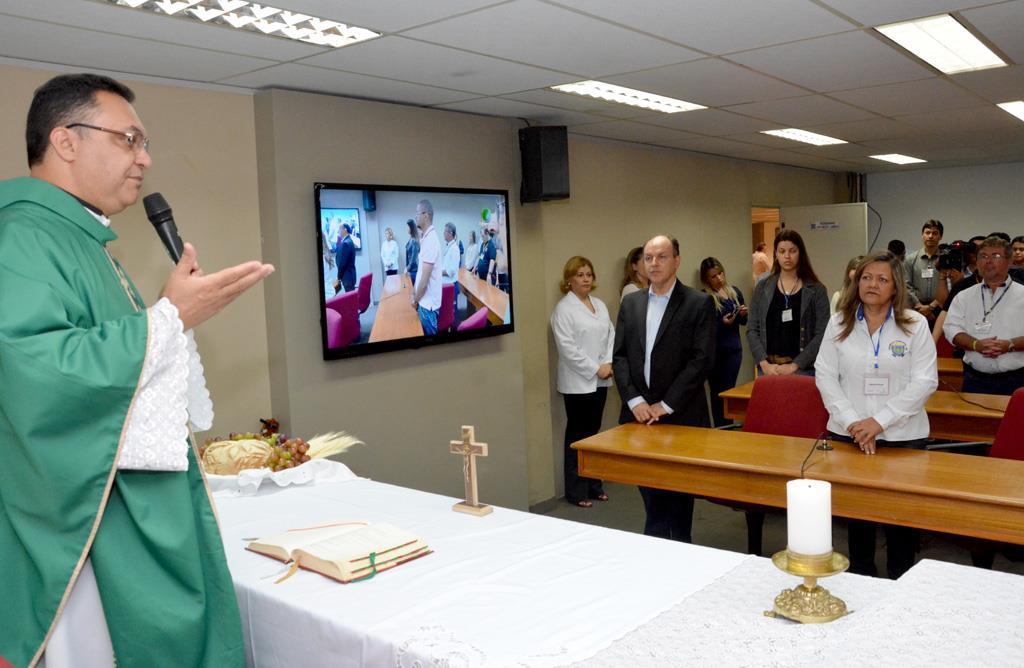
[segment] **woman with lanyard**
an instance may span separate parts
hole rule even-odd
[[[827,291],[818,279],[812,267],[801,236],[796,231],[785,229],[777,235],[774,242],[775,258],[772,272],[756,284],[750,305],[747,336],[752,354],[760,375],[814,374],[814,362],[829,316],[829,301]]]
[[[923,448],[931,428],[923,405],[938,385],[936,351],[926,318],[908,306],[909,301],[902,263],[887,250],[867,255],[856,268],[852,289],[844,293],[837,313],[829,320],[816,361],[816,383],[829,414],[828,427],[830,438],[855,445],[867,455],[873,455],[879,447]],[[874,562],[876,528],[874,523],[851,520],[849,526],[851,572],[868,575],[877,574]],[[890,578],[896,579],[914,564],[915,533],[908,527],[885,526],[887,541],[887,571]]]

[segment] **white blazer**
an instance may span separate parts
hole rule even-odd
[[[561,394],[585,394],[595,392],[598,387],[609,387],[613,379],[597,379],[597,372],[600,364],[611,363],[615,332],[605,304],[594,296],[589,296],[596,312],[591,312],[571,290],[557,304],[550,318],[550,323],[558,351],[557,383],[556,388]]]

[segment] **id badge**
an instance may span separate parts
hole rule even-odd
[[[864,376],[864,394],[867,396],[884,396],[889,394],[890,380],[889,375],[884,373],[875,373]]]
[[[786,322],[791,322],[793,319],[793,313],[792,309],[784,309],[781,314],[781,321],[785,323]]]
[[[991,334],[992,326],[992,322],[983,321],[974,323],[973,329],[975,334],[978,335],[974,338],[987,338]]]
[[[935,272],[934,268],[927,268],[921,271],[921,277],[926,279],[930,279],[934,277]]]

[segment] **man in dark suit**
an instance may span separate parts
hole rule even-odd
[[[345,292],[352,291],[355,287],[356,279],[355,256],[355,246],[351,236],[351,225],[345,222],[341,227],[340,238],[337,245],[337,264],[338,272],[335,290],[338,291],[339,285],[343,287]]]
[[[613,356],[614,377],[622,399],[621,424],[635,421],[649,425],[660,423],[708,427],[710,423],[704,387],[714,356],[714,305],[709,295],[685,286],[675,278],[680,262],[678,240],[658,235],[645,244],[643,260],[650,284],[649,289],[627,295],[619,309]],[[640,487],[647,515],[644,534],[691,543],[693,500],[691,495],[650,488]]]

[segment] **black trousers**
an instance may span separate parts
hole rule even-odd
[[[715,361],[708,380],[710,388],[713,426],[718,427],[728,423],[724,416],[724,401],[719,397],[720,393],[735,386],[742,360],[743,353],[742,349],[733,350],[725,349],[716,351]]]
[[[692,525],[694,498],[688,494],[644,487],[639,487],[646,511],[646,517],[644,531],[645,535],[669,539],[688,543],[692,543]]]
[[[886,539],[886,572],[889,579],[897,579],[914,565],[917,547],[918,535],[915,529],[903,526],[882,524]],[[848,524],[848,535],[850,555],[850,572],[863,575],[877,576],[878,572],[875,562],[876,544],[878,523],[851,519]],[[918,449],[923,449],[926,442],[925,438],[908,441],[876,441],[877,447],[900,447]],[[852,443],[851,437],[830,432],[830,440]]]
[[[963,392],[1010,396],[1017,389],[1024,386],[1024,368],[1002,373],[988,373],[980,372],[964,363]]]
[[[592,393],[563,395],[567,420],[564,441],[564,475],[565,499],[573,504],[588,499],[593,499],[603,494],[602,480],[582,477],[578,474],[578,453],[569,446],[573,443],[600,432],[604,407],[607,395],[607,387],[601,387]]]

